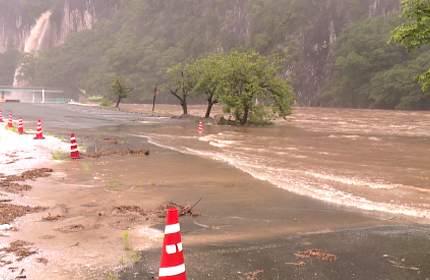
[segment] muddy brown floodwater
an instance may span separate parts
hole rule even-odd
[[[197,127],[196,120],[166,120],[166,125],[152,120],[136,121],[137,116],[131,115],[132,120],[118,125],[81,129],[76,140],[88,147],[87,153],[106,151],[101,157],[85,157],[79,160],[63,160],[47,167],[54,169],[50,176],[21,183],[31,185],[31,189],[2,197],[2,199],[12,199],[14,204],[45,209],[16,219],[13,224],[17,231],[3,232],[6,236],[0,238],[4,247],[13,245],[32,253],[19,261],[11,254],[12,262],[1,267],[4,280],[24,276],[28,279],[156,279],[161,252],[165,219],[162,212],[172,203],[190,207],[200,201],[192,210],[200,215],[187,215],[180,218],[182,239],[188,279],[413,279],[430,279],[430,236],[428,227],[394,215],[360,210],[323,202],[294,194],[233,167],[227,162],[217,161],[156,146],[149,143],[144,135],[149,129],[156,136],[160,129]],[[168,117],[180,113],[180,107],[156,105],[156,115]],[[114,154],[107,152],[122,149],[149,150],[149,154]],[[150,113],[151,106],[124,105],[123,109]],[[105,114],[102,109],[94,109],[90,116]],[[191,114],[203,115],[205,107],[201,106],[199,111]],[[211,130],[218,133],[217,128],[205,127],[205,131]],[[184,140],[189,135],[176,135]],[[57,128],[61,136],[65,131]]]

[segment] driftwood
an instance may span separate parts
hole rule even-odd
[[[193,217],[200,216],[200,214],[195,211],[191,209],[196,206],[200,201],[203,198],[201,198],[192,206],[188,205],[184,206],[171,202],[165,206],[161,206],[157,208],[159,218],[163,218],[167,217],[167,210],[171,208],[176,208],[178,211],[178,215],[181,216],[189,215]]]

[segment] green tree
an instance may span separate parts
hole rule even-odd
[[[426,0],[403,0],[401,2],[403,6],[403,11],[402,16],[411,20],[401,24],[393,30],[391,40],[396,42],[400,45],[404,46],[408,52],[420,47],[424,44],[428,44],[430,41],[430,1]],[[425,73],[415,76],[415,79],[422,83],[422,90],[425,91],[430,84],[430,68]]]
[[[348,24],[337,39],[333,46],[335,71],[334,76],[328,84],[323,93],[318,96],[324,105],[361,108],[377,108],[392,109],[396,107],[401,97],[397,98],[383,97],[374,86],[383,81],[382,76],[387,82],[387,77],[384,72],[413,58],[412,56],[404,52],[401,47],[386,43],[390,37],[390,33],[393,27],[399,24],[400,20],[395,12],[385,17],[381,16],[354,23]],[[397,85],[405,82],[406,76],[400,76],[396,79],[390,81],[397,84],[392,86],[397,87],[396,95],[404,95],[408,94],[405,86],[402,91]],[[382,85],[388,90],[388,85]]]
[[[211,54],[204,58],[196,61],[193,65],[192,74],[196,81],[196,83],[193,90],[197,96],[204,93],[207,104],[207,109],[205,114],[205,118],[209,118],[211,110],[214,104],[219,103],[219,98],[218,96],[221,90],[222,83],[225,78],[226,73],[224,70],[226,61],[224,54]]]
[[[16,69],[17,68],[21,55],[18,50],[8,50],[8,51],[4,53],[0,53],[0,85],[12,85],[14,81],[15,68]]]
[[[233,52],[227,58],[226,64],[223,69],[227,74],[221,86],[222,90],[219,95],[225,112],[232,113],[236,121],[242,125],[249,124],[263,123],[267,122],[270,115],[284,118],[291,114],[291,103],[296,100],[292,87],[287,83],[290,82],[279,77],[276,73],[281,69],[282,61],[275,56],[266,57],[255,52],[243,53]]]
[[[116,95],[118,95],[118,97],[117,102],[115,107],[118,107],[122,98],[128,98],[132,93],[134,89],[134,86],[131,86],[125,83],[124,78],[120,77],[112,77],[112,84],[110,88],[110,91]]]

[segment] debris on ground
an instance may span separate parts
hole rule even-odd
[[[102,151],[98,151],[93,153],[82,153],[81,152],[82,156],[92,158],[98,158],[102,156],[119,155],[123,155],[121,156],[128,155],[149,155],[149,151],[144,149],[123,149],[121,150]]]
[[[13,253],[17,258],[16,260],[19,261],[33,254],[37,253],[37,251],[31,248],[32,243],[21,240],[17,240],[15,241],[10,243],[8,247],[4,247],[0,249],[0,252],[5,252],[3,253],[2,253],[0,258],[3,260],[3,258],[5,258],[7,254]]]
[[[406,266],[398,262],[391,260],[388,261],[392,264],[394,265],[392,266],[403,269],[410,270],[418,271],[418,273],[420,273],[420,269],[416,267],[410,266]]]
[[[90,140],[94,142],[103,142],[107,144],[118,144],[119,142],[119,140],[118,139],[106,138],[91,138]]]
[[[303,261],[299,261],[297,262],[290,262],[284,263],[287,265],[300,266],[304,266],[305,264],[305,262]]]
[[[19,175],[11,175],[3,177],[0,181],[0,186],[4,191],[12,193],[16,193],[29,190],[33,187],[27,184],[22,184],[14,183],[18,181],[33,180],[36,178],[44,177],[48,177],[53,170],[49,168],[37,168],[39,169],[34,169],[24,172]]]
[[[133,205],[128,205],[114,206],[111,212],[112,216],[121,216],[127,218],[117,221],[112,224],[113,227],[126,230],[130,229],[133,225],[139,222],[143,221],[154,220],[167,217],[167,210],[171,208],[177,208],[180,216],[187,215],[194,217],[201,215],[195,211],[193,211],[191,205],[183,206],[173,202],[170,202],[166,205],[162,205],[153,210],[144,209],[139,206]],[[104,216],[107,214],[103,212],[104,213],[98,213],[98,216]],[[197,204],[195,202],[194,206]]]
[[[263,273],[263,270],[257,270],[255,271],[254,271],[247,273],[247,275],[245,279],[250,280],[257,280],[257,276],[259,273]]]
[[[49,212],[47,217],[44,217],[43,215],[42,220],[45,221],[55,221],[64,217],[63,215],[58,215],[52,216]]]
[[[168,205],[163,206],[159,206],[156,210],[157,210],[157,214],[159,218],[166,218],[167,216],[167,210],[171,208],[176,208],[178,211],[179,216],[189,215],[193,217],[199,216],[201,215],[197,212],[192,210],[192,208],[202,199],[200,199],[192,206],[191,207],[189,203],[187,206],[183,206],[171,201]]]
[[[46,210],[46,208],[44,207],[36,206],[38,207],[22,206],[12,204],[0,203],[0,224],[10,224],[13,220],[14,222],[15,218],[23,216],[29,213],[33,213],[40,212]]]
[[[71,224],[73,225],[68,225],[64,227],[57,229],[60,231],[64,233],[75,232],[77,232],[82,231],[87,229],[87,227],[86,227],[81,224]]]
[[[298,251],[293,254],[299,259],[306,259],[312,257],[328,261],[336,261],[337,259],[338,258],[334,255],[325,253],[318,249],[309,249],[305,251]]]

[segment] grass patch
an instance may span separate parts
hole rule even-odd
[[[16,127],[11,127],[5,126],[5,129],[16,133],[19,134],[21,134],[18,132],[18,128]]]
[[[86,171],[90,171],[92,166],[90,163],[84,162],[83,165],[83,169]]]
[[[60,160],[61,158],[62,153],[61,152],[60,150],[57,150],[55,154],[52,155],[52,158],[55,160]]]
[[[123,241],[124,249],[128,251],[129,250],[130,250],[129,234],[128,230],[127,232],[126,230],[123,235]]]
[[[109,188],[118,188],[119,184],[115,182],[108,182],[107,184]]]

